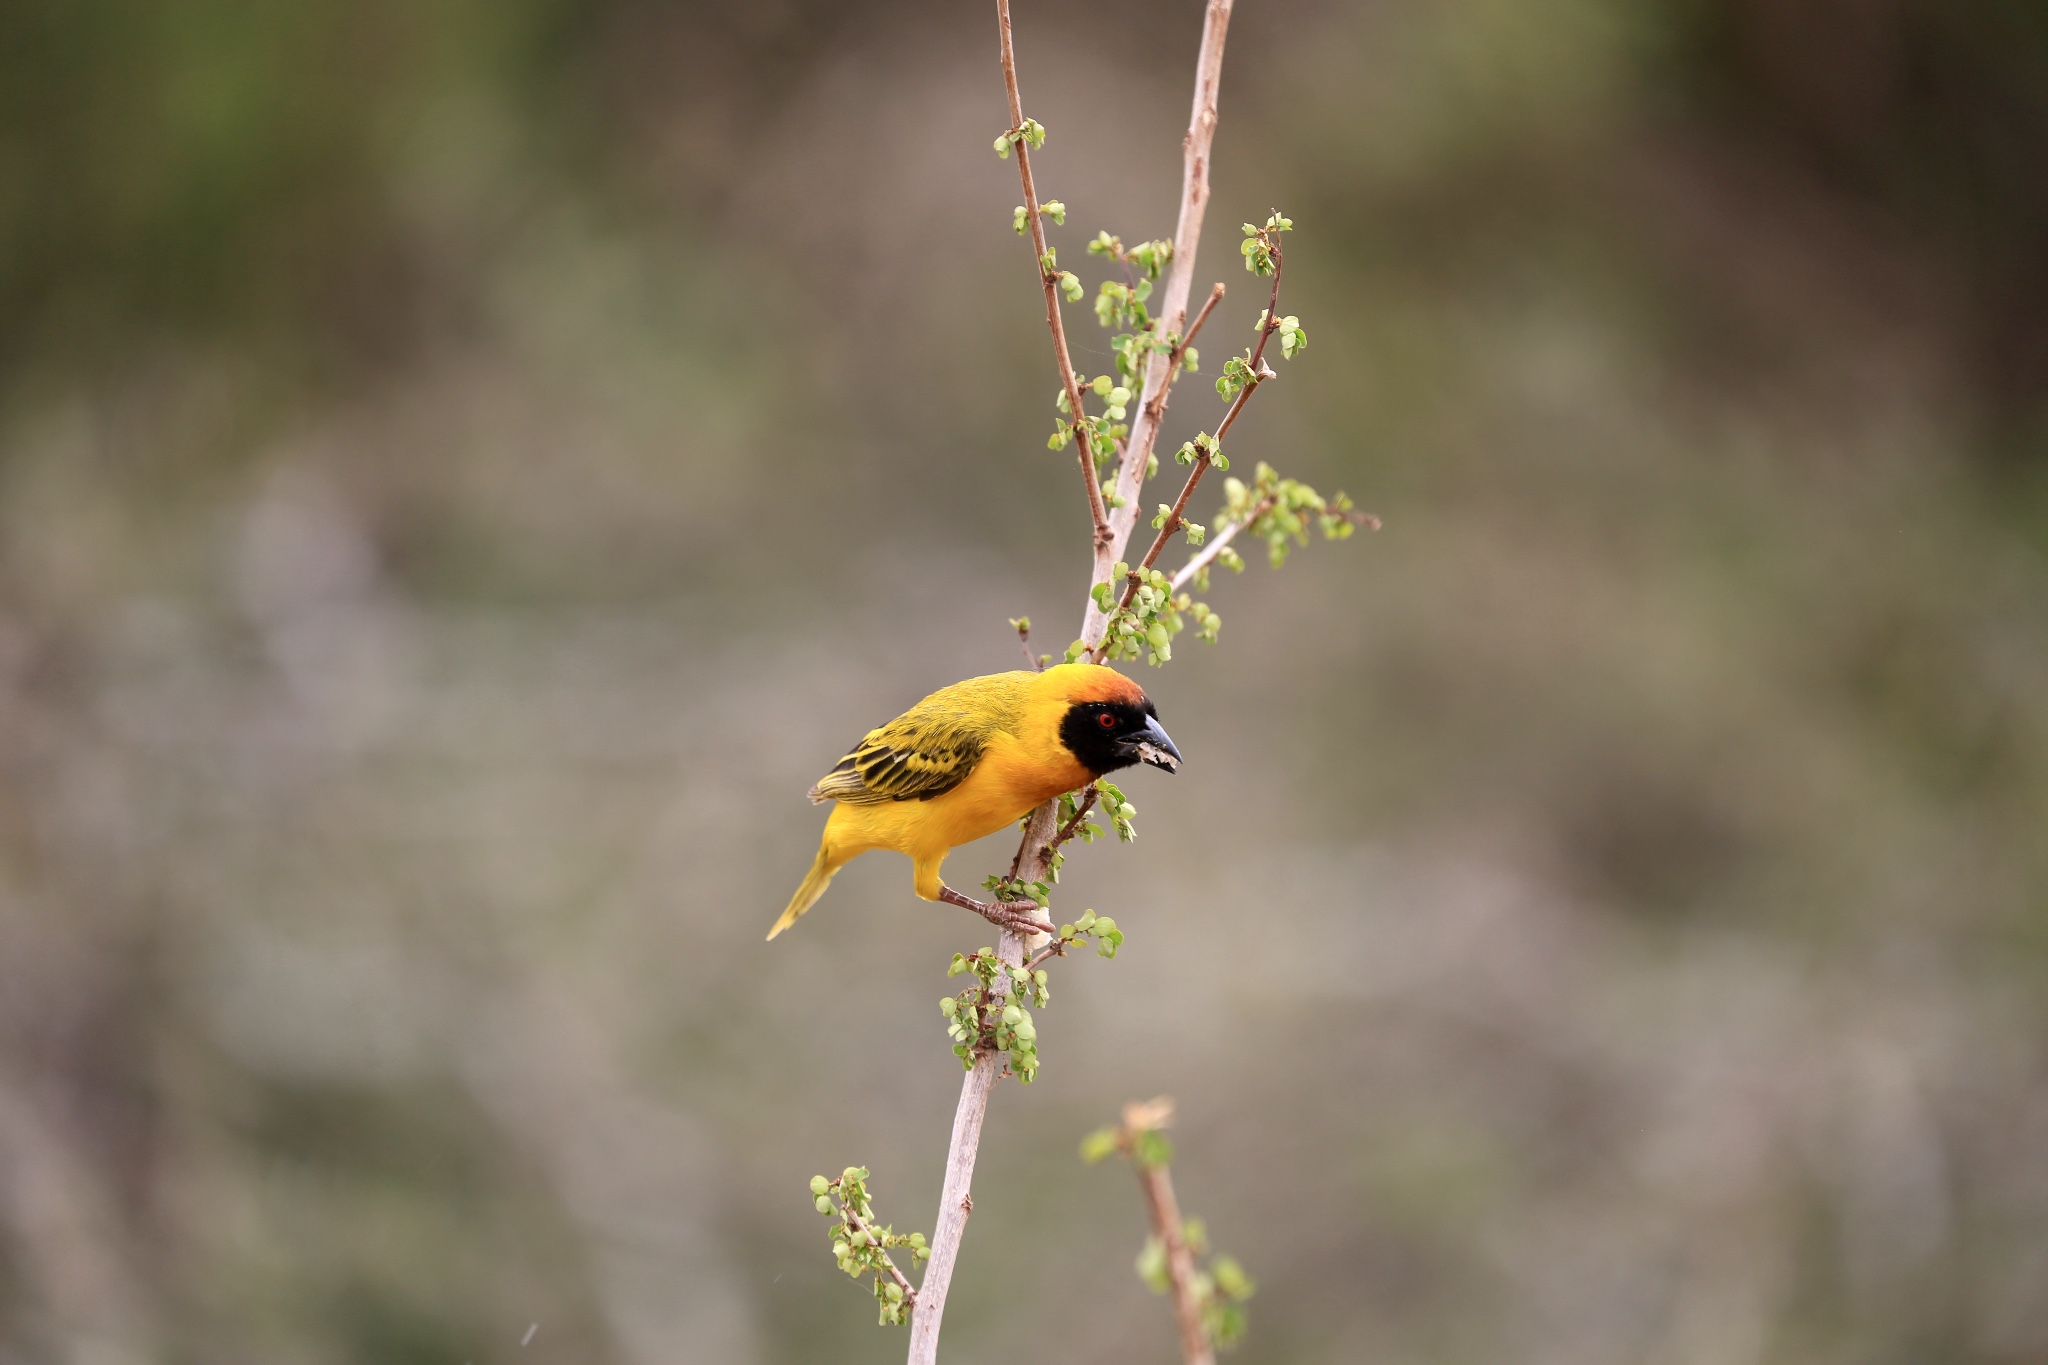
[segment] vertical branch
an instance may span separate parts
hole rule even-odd
[[[939,1209],[927,1261],[911,1320],[908,1365],[935,1365],[943,1313],[971,1205],[971,1182],[991,1092],[1000,1075],[1000,1057],[984,1052],[964,1078],[951,1135]],[[1044,878],[1055,831],[1056,804],[1048,803],[1033,810],[1025,830],[1017,875],[1028,881]],[[1000,935],[996,955],[1012,968],[1023,965],[1026,945],[1022,937],[1006,931]]]
[[[1153,1231],[1165,1248],[1167,1271],[1174,1307],[1184,1365],[1214,1365],[1214,1355],[1202,1319],[1201,1301],[1195,1285],[1195,1267],[1167,1167],[1139,1165],[1138,1173]]]
[[[1208,0],[1188,130],[1185,136],[1183,187],[1169,270],[1157,317],[1159,335],[1186,330],[1188,301],[1208,198],[1211,151],[1217,121],[1221,66],[1233,0]],[[1140,489],[1164,413],[1179,356],[1154,351],[1148,362],[1137,413],[1113,489],[1124,502],[1110,513],[1108,539],[1097,538],[1091,585],[1107,582],[1134,529],[1141,506]],[[1090,598],[1080,639],[1092,648],[1101,642],[1108,618]]]
[[[1098,555],[1112,535],[1095,469],[1093,446],[1087,434],[1081,390],[1073,369],[1063,323],[1058,274],[1047,265],[1048,253],[1024,131],[1025,122],[1016,74],[1008,0],[997,0],[1000,37],[1000,58],[1006,86],[1013,151],[1016,155],[1029,235],[1044,296],[1047,319],[1063,389],[1068,399],[1078,460],[1086,488],[1094,542]]]
[[[1048,268],[1045,238],[1024,132],[1025,122],[1017,80],[1008,0],[997,0],[1001,60],[1028,229],[1044,296],[1055,358],[1070,409],[1078,458],[1088,491],[1095,582],[1104,581],[1136,524],[1136,496],[1186,339],[1170,354],[1154,351],[1148,363],[1138,417],[1118,470],[1116,488],[1126,496],[1113,524],[1104,504],[1085,427],[1081,391],[1072,367],[1062,316],[1058,276]],[[979,1055],[965,1077],[955,1117],[931,1249],[912,1313],[908,1365],[935,1365],[944,1309],[972,1202],[971,1182],[991,1091],[1001,1072],[997,1055]],[[1183,193],[1160,325],[1164,332],[1180,332],[1185,326],[1195,255],[1209,194],[1208,169],[1217,116],[1216,95],[1232,0],[1208,0],[1190,127],[1184,145]],[[1029,815],[1012,875],[1026,881],[1045,880],[1057,841],[1055,802],[1047,802]],[[1027,944],[1021,936],[1004,931],[996,953],[1011,969],[1023,966]],[[1099,641],[1103,622],[1091,604],[1088,628]],[[1193,1274],[1181,1239],[1182,1273]]]

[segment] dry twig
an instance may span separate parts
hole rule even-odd
[[[1098,551],[1110,541],[1111,532],[1095,470],[1093,448],[1086,431],[1080,386],[1073,370],[1063,322],[1058,273],[1047,264],[1048,251],[1024,133],[1025,123],[1016,74],[1008,0],[997,0],[1002,68],[1006,86],[1013,151],[1016,156],[1028,230],[1044,295],[1047,320],[1063,388],[1067,397],[1079,464],[1086,486],[1094,543]]]

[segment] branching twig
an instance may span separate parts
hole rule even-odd
[[[1263,357],[1269,340],[1281,328],[1277,307],[1283,268],[1283,252],[1276,242],[1271,246],[1273,280],[1268,308],[1249,362],[1249,378],[1226,413],[1211,444],[1199,450],[1183,487],[1142,561],[1127,572],[1125,585],[1113,609],[1104,616],[1105,624],[1129,606],[1146,572],[1152,568],[1171,537],[1182,527],[1185,509],[1212,462],[1213,455],[1255,391],[1273,372],[1264,365]],[[1087,657],[1099,664],[1106,649],[1106,640],[1098,640]]]
[[[1212,288],[1212,292],[1199,311],[1195,320],[1186,333],[1172,349],[1169,358],[1170,367],[1178,367],[1186,351],[1192,344],[1210,315],[1226,294],[1226,285],[1219,280]],[[1163,388],[1156,400],[1161,408],[1162,414],[1167,392]]]
[[[884,1243],[875,1230],[850,1209],[841,1206],[841,1215],[846,1223],[857,1231],[865,1233],[880,1252],[880,1258],[894,1282],[903,1292],[906,1309],[914,1309],[917,1299],[917,1291],[897,1266]]]
[[[1088,437],[1081,389],[1073,370],[1063,322],[1058,274],[1048,266],[1046,241],[1024,133],[1025,124],[1015,67],[1008,0],[997,0],[1000,35],[1001,63],[1007,91],[1012,147],[1017,159],[1026,220],[1045,300],[1047,321],[1064,392],[1067,396],[1079,463],[1086,486],[1094,543],[1098,550],[1109,542],[1111,532],[1096,472],[1092,441]]]
[[[1032,972],[1053,958],[1065,956],[1070,946],[1070,941],[1056,938],[1024,962],[1023,967],[1024,972]]]
[[[1091,811],[1100,794],[1096,784],[1091,782],[1084,791],[1082,800],[1075,813],[1059,831],[1043,851],[1047,859],[1074,836]]]
[[[1253,506],[1243,520],[1232,522],[1224,527],[1195,555],[1173,575],[1170,581],[1171,590],[1177,592],[1217,558],[1242,529],[1270,511],[1277,500],[1269,495]]]
[[[1218,115],[1217,104],[1222,59],[1233,0],[1208,0],[1197,66],[1190,121],[1184,140],[1183,186],[1169,272],[1157,314],[1157,334],[1162,336],[1183,330],[1209,192],[1209,164]],[[1090,586],[1107,583],[1132,534],[1141,505],[1139,496],[1180,357],[1154,351],[1148,363],[1135,420],[1120,463],[1114,489],[1122,504],[1110,513],[1110,537],[1097,542]],[[1080,638],[1090,648],[1103,640],[1108,617],[1090,598]]]
[[[1241,519],[1231,521],[1220,529],[1199,552],[1192,556],[1170,579],[1170,590],[1177,592],[1217,559],[1224,549],[1247,527],[1256,523],[1278,505],[1278,496],[1269,494],[1252,505]],[[1380,518],[1368,512],[1349,510],[1341,513],[1355,524],[1376,532],[1381,526]]]
[[[1082,400],[1066,342],[1057,281],[1046,268],[1044,234],[1023,134],[1025,121],[1017,82],[1008,0],[997,0],[1003,71],[1026,214],[1061,379],[1075,427],[1076,454],[1087,486],[1094,562],[1091,583],[1106,581],[1135,524],[1137,494],[1164,411],[1166,394],[1188,341],[1220,296],[1220,286],[1173,353],[1152,352],[1131,437],[1124,446],[1116,487],[1125,500],[1112,523],[1106,512],[1085,427]],[[999,1054],[977,1055],[964,1080],[951,1136],[939,1211],[911,1325],[908,1365],[934,1365],[944,1308],[972,1200],[971,1182],[990,1093],[999,1074]],[[1171,263],[1159,318],[1161,335],[1182,330],[1209,187],[1208,168],[1216,121],[1217,90],[1232,0],[1208,0],[1190,126],[1184,146],[1184,183]],[[1056,802],[1037,807],[1028,818],[1012,876],[1028,882],[1044,879],[1055,847]],[[1006,930],[998,939],[997,958],[1014,970],[1023,968],[1026,940]],[[1091,600],[1082,638],[1099,641],[1103,624]]]

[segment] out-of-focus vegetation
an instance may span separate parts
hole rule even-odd
[[[820,1254],[801,1179],[865,1159],[893,1217],[925,1225],[958,1071],[931,1003],[975,922],[904,897],[900,866],[853,867],[795,934],[759,942],[816,838],[803,790],[855,734],[938,684],[1015,662],[1007,616],[1079,620],[1084,525],[1065,458],[1043,450],[1053,384],[1005,164],[991,16],[972,6],[424,0],[12,0],[0,25],[0,1352],[22,1361],[884,1360],[900,1349]],[[1239,281],[1231,226],[1284,204],[1303,229],[1287,268],[1317,341],[1233,439],[1386,518],[1379,535],[1215,585],[1225,647],[1189,647],[1155,689],[1188,767],[1129,785],[1145,840],[1076,855],[1061,890],[1132,928],[1113,983],[1077,972],[1042,1037],[1043,1079],[999,1094],[948,1336],[973,1359],[1169,1360],[1167,1313],[1128,1273],[1144,1226],[1117,1172],[1075,1169],[1074,1139],[1131,1094],[1177,1095],[1181,1171],[1262,1286],[1253,1352],[1270,1361],[2036,1361],[2048,1342],[2048,15],[2017,0],[1395,0],[1240,7],[1227,60],[1207,277]],[[1052,128],[1039,177],[1071,210],[1060,244],[1169,232],[1199,7],[1139,1],[1019,10],[1027,110]],[[1166,449],[1216,417],[1194,384],[1175,401]],[[1302,628],[1337,611],[1356,623],[1338,644]],[[1177,1008],[1128,1006],[1133,980]]]

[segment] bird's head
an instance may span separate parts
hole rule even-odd
[[[1139,685],[1112,669],[1093,664],[1061,664],[1039,674],[1039,686],[1066,706],[1058,728],[1061,742],[1083,766],[1098,776],[1143,762],[1173,773],[1181,763],[1180,753],[1157,720],[1156,709]]]

